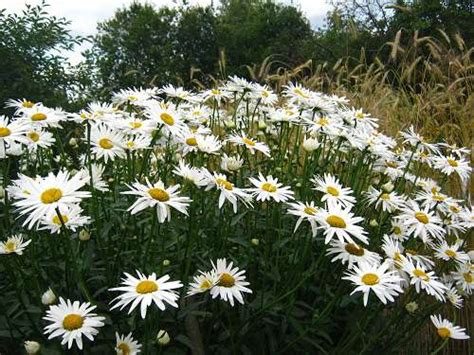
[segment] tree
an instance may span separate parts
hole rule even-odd
[[[58,18],[49,14],[46,10],[47,4],[44,2],[37,6],[26,5],[26,9],[19,15],[6,13],[5,9],[0,9],[0,113],[10,113],[2,107],[4,102],[10,98],[27,98],[34,101],[40,101],[47,105],[54,106],[70,107],[68,97],[70,93],[69,89],[74,80],[64,53],[73,49],[75,45],[80,44],[83,38],[72,36],[67,29],[69,22],[63,18]]]

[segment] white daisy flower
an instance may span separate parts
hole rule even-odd
[[[349,188],[345,188],[342,186],[337,178],[328,174],[324,174],[324,178],[316,176],[311,180],[315,186],[315,190],[323,192],[323,196],[321,199],[321,201],[329,203],[333,203],[337,202],[343,207],[350,207],[357,201],[352,195],[353,191]]]
[[[255,196],[257,201],[266,201],[272,199],[277,202],[285,202],[293,199],[294,192],[290,188],[289,186],[283,186],[283,184],[279,183],[277,178],[273,178],[271,175],[264,177],[261,172],[259,173],[258,179],[250,177],[249,179],[251,183],[256,187],[247,189]]]
[[[369,204],[374,205],[378,209],[381,205],[383,212],[388,211],[386,212],[392,213],[404,206],[404,202],[403,198],[399,196],[393,191],[389,193],[374,188],[374,187],[370,186],[366,194]]]
[[[470,258],[469,258],[468,254],[461,250],[460,249],[461,245],[458,241],[454,244],[450,245],[444,240],[434,248],[435,256],[440,259],[447,261],[453,260],[461,264],[469,262]]]
[[[41,225],[37,230],[48,230],[52,233],[60,233],[63,222],[65,228],[75,232],[78,228],[90,223],[90,217],[85,216],[81,215],[83,211],[78,205],[70,205],[60,210],[60,217],[55,210],[52,214],[47,214],[41,221]]]
[[[227,263],[226,258],[218,259],[215,265],[212,261],[213,270],[212,272],[218,277],[218,281],[212,288],[210,292],[213,299],[217,297],[225,301],[230,303],[231,306],[234,306],[234,297],[239,303],[244,304],[242,293],[252,293],[252,290],[246,287],[250,284],[244,280],[246,279],[245,270],[239,270],[239,268],[233,266],[233,262]]]
[[[139,151],[145,149],[150,148],[151,141],[152,141],[151,137],[147,136],[137,135],[132,135],[134,136],[129,136],[123,139],[123,148],[127,151],[131,152],[135,151]]]
[[[127,186],[132,190],[123,192],[122,194],[139,196],[139,197],[128,210],[133,215],[147,208],[152,208],[156,207],[156,210],[159,223],[163,223],[166,220],[171,221],[171,213],[170,206],[187,216],[187,208],[192,200],[187,197],[182,197],[178,196],[180,185],[176,185],[166,188],[161,181],[153,184],[148,181],[148,178],[145,185],[135,181],[131,186],[127,184]]]
[[[342,278],[350,281],[357,286],[351,293],[351,295],[357,292],[363,292],[363,298],[364,306],[367,306],[370,291],[374,292],[383,304],[387,304],[387,301],[393,302],[395,297],[402,292],[400,285],[401,280],[396,271],[388,271],[389,266],[386,262],[380,265],[361,262],[356,266]]]
[[[265,155],[269,157],[270,155],[270,148],[265,144],[257,141],[248,137],[243,133],[243,131],[241,135],[236,134],[232,135],[228,138],[228,141],[235,144],[244,146],[249,150],[252,155],[256,152],[254,151],[259,151]]]
[[[218,203],[218,207],[221,209],[226,199],[232,204],[234,213],[238,212],[237,211],[237,202],[238,200],[242,201],[245,205],[250,206],[251,196],[242,189],[235,187],[232,183],[228,181],[225,174],[221,174],[214,172],[212,174],[206,170],[207,173],[206,176],[208,184],[206,190],[211,190],[209,189],[215,188],[219,190],[220,194]]]
[[[169,105],[167,105],[160,103],[154,102],[147,106],[145,113],[149,118],[155,121],[158,125],[162,127],[167,135],[180,136],[186,128],[180,113]]]
[[[61,127],[59,122],[66,120],[66,114],[62,111],[57,109],[55,110],[51,109],[39,104],[36,104],[31,108],[24,110],[18,120],[24,123],[36,128],[47,127],[53,127],[57,128]]]
[[[38,147],[44,148],[48,148],[52,146],[55,142],[55,138],[53,138],[53,134],[41,129],[31,130],[26,133],[26,136],[28,140],[26,144],[31,151],[35,152]]]
[[[103,158],[106,164],[108,160],[114,161],[116,157],[117,158],[125,158],[125,152],[123,147],[124,143],[124,139],[123,135],[118,132],[113,130],[105,125],[100,124],[92,126],[90,134],[91,146],[92,153],[94,153],[97,157],[99,159]]]
[[[197,276],[193,276],[193,282],[189,283],[187,294],[189,296],[206,292],[211,290],[219,281],[219,277],[213,272],[207,272],[199,271],[199,273]]]
[[[173,174],[179,176],[192,183],[198,187],[206,186],[208,183],[206,176],[206,174],[204,170],[193,167],[183,161],[185,160],[180,160],[177,167],[173,170]]]
[[[300,202],[292,203],[288,203],[289,209],[288,207],[287,213],[298,217],[294,230],[295,233],[301,223],[305,220],[309,222],[311,226],[312,232],[313,237],[315,237],[317,232],[316,214],[318,209],[313,201],[305,203]]]
[[[10,122],[8,118],[4,116],[0,115],[0,160],[6,156],[6,149],[16,144],[28,144],[28,138],[24,136],[27,131],[27,127],[23,122],[17,121]]]
[[[467,207],[460,212],[459,214],[459,218],[461,222],[462,225],[466,228],[474,228],[474,205],[469,208]]]
[[[116,339],[116,343],[115,350],[118,355],[135,355],[140,353],[141,351],[141,344],[137,343],[139,342],[133,339],[131,331],[128,335],[120,335],[116,331],[115,335]]]
[[[364,220],[360,217],[355,217],[353,213],[350,212],[351,207],[346,207],[345,209],[337,203],[329,203],[326,209],[320,209],[316,216],[324,232],[325,238],[325,244],[328,244],[331,239],[336,235],[340,242],[347,242],[355,244],[353,237],[366,244],[368,244],[368,238],[364,235],[367,235],[363,228],[356,224]]]
[[[457,289],[450,283],[447,285],[446,296],[447,299],[454,307],[459,309],[463,307],[463,300],[461,296],[459,294]]]
[[[126,273],[123,274],[127,277],[122,278],[122,286],[109,289],[109,291],[118,291],[122,293],[110,303],[117,302],[110,310],[120,307],[120,311],[131,304],[128,315],[140,304],[140,312],[142,319],[145,319],[148,307],[153,303],[163,312],[166,308],[165,303],[178,308],[177,300],[180,298],[176,290],[183,286],[180,281],[169,281],[170,275],[165,275],[158,279],[155,273],[147,276],[136,270],[138,278]]]
[[[10,99],[6,101],[5,106],[6,107],[15,109],[15,114],[19,114],[23,112],[28,109],[30,109],[36,105],[37,104],[33,102],[24,98],[22,99]]]
[[[21,191],[13,190],[12,198],[17,200],[12,204],[17,207],[20,215],[28,215],[23,224],[30,229],[46,215],[53,215],[58,208],[61,211],[73,204],[79,204],[83,198],[87,198],[91,196],[90,192],[86,191],[77,191],[85,185],[87,180],[80,174],[70,177],[69,172],[60,171],[57,175],[51,173],[46,177],[38,177],[34,179],[20,174],[20,178],[17,185]]]
[[[228,156],[225,152],[221,158],[221,161],[220,166],[222,170],[229,172],[233,172],[237,171],[243,166],[244,162],[238,154],[234,156]]]
[[[91,164],[92,178],[92,182],[93,188],[101,192],[105,192],[109,191],[107,183],[103,178],[103,175],[105,170],[105,166],[101,164],[93,163]],[[91,176],[90,172],[88,168],[82,168],[77,174],[82,174],[83,178],[87,180],[86,184],[90,186],[91,184]]]
[[[88,302],[82,304],[78,301],[72,302],[59,297],[59,305],[51,305],[43,319],[51,323],[44,328],[45,334],[49,334],[48,340],[59,336],[62,337],[61,345],[67,344],[69,350],[75,341],[78,348],[82,350],[83,346],[82,335],[86,336],[89,340],[93,341],[94,337],[99,332],[97,328],[104,326],[105,317],[100,316],[90,312],[96,308]]]
[[[333,262],[340,260],[343,265],[347,264],[347,268],[350,269],[362,262],[371,265],[379,264],[382,258],[377,253],[370,251],[359,245],[352,243],[348,243],[342,242],[338,240],[330,240],[330,247],[327,251],[327,256],[335,254],[335,256],[330,261]]]
[[[21,235],[14,235],[12,236],[7,238],[7,240],[3,242],[0,242],[0,254],[11,254],[15,253],[18,255],[22,255],[25,248],[31,243],[31,239],[26,241],[23,240],[23,236]]]
[[[289,102],[296,104],[307,104],[310,99],[312,95],[312,91],[308,89],[303,87],[301,84],[297,83],[289,83],[288,85],[284,86],[283,95],[288,98]]]
[[[128,104],[133,105],[143,106],[151,99],[156,95],[156,89],[128,88],[130,89],[123,89],[118,92],[112,94],[112,102],[116,105]]]
[[[453,276],[457,286],[465,292],[470,295],[474,289],[474,265],[469,263],[459,265],[458,266],[456,271],[452,272],[452,276]]]
[[[201,152],[208,154],[218,154],[218,153],[222,146],[222,144],[218,138],[213,135],[197,135],[196,138],[196,143],[197,149]]]
[[[402,221],[406,227],[408,235],[421,238],[424,243],[429,243],[433,237],[439,239],[443,237],[445,232],[441,225],[441,220],[434,214],[436,213],[430,211],[428,206],[421,208],[415,201],[409,201],[406,207],[402,209],[402,214],[398,216],[398,219]]]
[[[433,271],[427,271],[425,267],[418,263],[416,263],[416,267],[413,262],[408,259],[409,258],[402,257],[402,262],[403,270],[409,274],[411,280],[410,283],[411,285],[415,285],[416,292],[420,293],[420,289],[425,290],[426,293],[433,296],[441,302],[445,301],[445,297],[444,295],[447,289],[445,285],[439,281],[437,276],[435,275]]]
[[[430,318],[433,324],[437,329],[437,333],[440,338],[445,339],[449,338],[462,340],[471,338],[466,333],[466,329],[462,328],[458,326],[454,326],[453,323],[446,319],[444,319],[439,315],[431,315]]]
[[[469,165],[467,159],[454,157],[453,155],[447,156],[449,157],[439,156],[434,158],[434,167],[439,170],[446,175],[449,176],[454,173],[457,173],[462,181],[466,181],[471,177],[472,169]]]

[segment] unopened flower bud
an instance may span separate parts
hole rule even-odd
[[[162,264],[164,265],[162,266],[166,266],[165,267],[170,265],[170,260],[166,259],[164,260],[163,260]]]
[[[5,190],[2,185],[1,187],[0,185],[0,199],[3,199],[5,196]]]
[[[259,130],[263,130],[267,128],[267,125],[265,121],[263,120],[259,120],[258,124],[258,128]]]
[[[317,139],[313,138],[307,138],[309,139],[305,139],[303,143],[303,149],[308,152],[311,152],[319,148],[320,144]]]
[[[259,239],[255,238],[251,239],[251,241],[252,245],[257,246],[259,245]]]
[[[52,290],[50,289],[52,288],[47,288],[49,289],[45,292],[43,294],[41,298],[42,304],[46,305],[50,305],[56,302],[56,296]]]
[[[415,313],[418,309],[419,308],[418,304],[414,301],[413,302],[407,303],[405,307],[406,311],[410,313]]]
[[[27,353],[27,354],[32,355],[36,354],[39,352],[40,348],[41,347],[39,343],[35,341],[25,341],[24,344],[25,349]]]
[[[79,239],[82,241],[88,241],[90,238],[90,233],[86,230],[84,229],[79,232]]]
[[[170,340],[169,334],[164,330],[160,330],[157,335],[157,341],[159,344],[164,346],[165,345],[169,344]]]
[[[379,225],[377,221],[378,220],[373,219],[371,220],[370,220],[369,224],[370,226],[375,228],[376,227]]]
[[[382,185],[382,189],[386,192],[389,193],[393,191],[394,187],[393,183],[390,181],[386,183],[387,184]]]
[[[77,140],[75,138],[71,138],[69,141],[69,145],[73,147],[77,146]]]

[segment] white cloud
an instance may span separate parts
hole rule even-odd
[[[48,12],[56,16],[68,19],[71,23],[69,28],[74,35],[88,36],[96,33],[96,26],[98,22],[103,21],[111,17],[116,9],[130,4],[134,0],[46,0],[49,5]],[[291,4],[298,7],[309,19],[313,28],[321,27],[325,14],[329,11],[330,7],[325,0],[281,0],[282,3]],[[1,0],[0,4],[0,8],[6,8],[7,12],[19,13],[25,9],[25,4],[37,5],[41,3],[41,0]],[[79,62],[83,57],[79,53],[88,47],[88,45],[84,45],[68,54],[70,62],[74,64]],[[182,1],[176,0],[141,0],[158,6],[174,6]],[[187,0],[191,5],[198,4],[203,5],[207,5],[211,4],[212,0]]]

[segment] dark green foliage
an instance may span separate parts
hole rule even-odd
[[[64,52],[72,49],[75,45],[80,43],[81,39],[70,34],[67,28],[69,22],[63,18],[59,18],[49,15],[44,8],[48,5],[44,4],[36,6],[27,6],[21,15],[7,14],[4,9],[0,9],[0,104],[4,102],[9,98],[21,98],[26,97],[32,100],[37,100],[51,106],[61,105],[68,108],[68,89],[73,83],[73,76],[67,72],[67,61],[64,56]],[[5,113],[2,107],[0,113]]]

